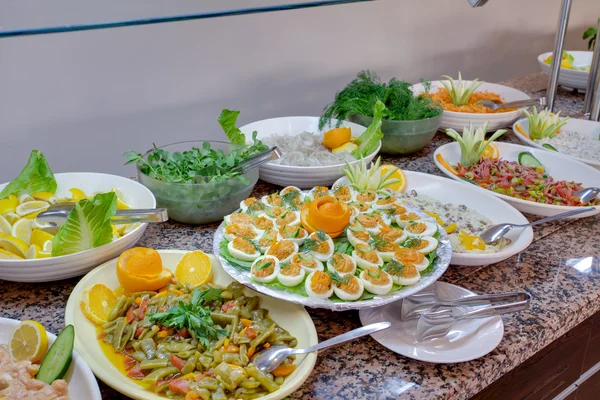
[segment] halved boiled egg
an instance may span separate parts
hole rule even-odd
[[[382,229],[379,235],[385,239],[389,241],[391,241],[395,242],[399,244],[403,243],[408,237],[408,236],[404,230],[400,228],[391,228],[384,230]]]
[[[264,213],[265,216],[275,221],[278,218],[282,215],[289,211],[287,208],[283,207],[270,207],[265,210]],[[260,215],[263,216],[262,212]]]
[[[360,214],[350,219],[352,224],[357,222],[365,229],[370,232],[378,233],[381,228],[379,223],[380,219],[378,216],[373,216],[366,214]]]
[[[333,282],[329,274],[325,273],[327,272],[316,270],[318,271],[311,272],[306,279],[305,284],[305,290],[309,297],[313,297],[323,299],[330,298],[334,291],[334,287]]]
[[[424,221],[413,221],[408,223],[404,229],[404,230],[408,236],[433,236],[437,231],[437,226],[435,223]]]
[[[393,260],[392,262],[388,263],[384,269],[391,277],[394,283],[405,286],[412,285],[418,282],[421,277],[419,272],[414,265],[409,263],[403,264]]]
[[[389,226],[391,225],[393,221],[393,217],[388,213],[389,209],[381,209],[379,210],[374,210],[368,214],[366,215],[369,215],[377,219],[378,219],[379,225],[381,225],[386,224],[384,225]]]
[[[275,241],[279,240],[279,235],[278,231],[274,228],[269,228],[260,236],[257,242],[259,246],[261,252],[266,252],[266,251]]]
[[[286,205],[291,207],[298,208],[303,202],[305,197],[302,191],[298,188],[294,186],[288,186],[283,189],[279,193],[283,201]]]
[[[357,267],[356,261],[349,255],[336,252],[327,262],[328,270],[333,270],[341,276],[350,275],[354,275]]]
[[[408,212],[395,216],[395,220],[398,225],[403,228],[405,228],[411,221],[415,221],[419,222],[422,218],[417,214],[413,212]]]
[[[281,267],[277,275],[277,279],[283,286],[291,287],[299,285],[304,279],[306,274],[304,270],[301,265],[297,263],[292,262]]]
[[[273,256],[279,259],[280,263],[284,264],[289,263],[292,259],[294,255],[298,253],[299,248],[298,244],[286,239],[282,240],[274,243],[266,250],[265,255]]]
[[[237,212],[232,214],[231,214],[224,217],[224,220],[227,225],[237,224],[240,225],[253,225],[254,223],[254,217],[244,212]]]
[[[261,254],[250,240],[244,238],[236,237],[231,241],[229,242],[227,246],[230,254],[235,258],[239,260],[246,261],[253,261],[257,259]]]
[[[362,281],[355,276],[349,275],[344,277],[343,282],[334,282],[334,292],[341,300],[350,301],[354,301],[359,299],[362,295],[364,291],[364,285]]]
[[[348,205],[358,211],[357,214],[364,213],[365,213],[371,210],[370,204],[366,203],[358,202],[354,201],[356,202],[349,202]]]
[[[280,193],[273,193],[268,195],[264,195],[261,199],[261,201],[265,204],[270,207],[283,207],[284,203],[282,197],[278,194]]]
[[[393,209],[395,204],[397,200],[396,196],[387,194],[389,195],[382,196],[380,195],[376,201],[372,204],[372,208],[376,210],[391,209]]]
[[[268,256],[261,256],[256,259],[253,263],[251,268],[251,272],[252,278],[259,282],[264,282],[262,283],[270,282],[276,279],[278,274],[280,271],[280,264],[278,259],[274,257]]]
[[[393,258],[395,251],[399,249],[398,243],[392,240],[388,240],[380,235],[373,235],[372,245],[375,249],[376,253],[382,258],[384,262],[390,261]]]
[[[393,259],[403,264],[410,264],[414,265],[419,272],[424,270],[428,268],[429,264],[429,260],[419,251],[413,248],[408,248],[400,247],[394,254]]]
[[[269,229],[274,227],[274,223],[272,219],[271,219],[265,215],[260,215],[255,218],[253,222],[253,226],[257,228],[258,230],[265,231]]]
[[[250,197],[240,202],[240,207],[244,212],[253,214],[256,213],[266,210],[267,207],[265,203],[254,197]]]
[[[345,185],[341,185],[336,187],[333,189],[333,195],[339,202],[343,202],[346,203],[351,202],[355,199],[356,193],[350,186]]]
[[[310,190],[308,194],[309,199],[313,200],[320,197],[326,196],[330,196],[331,194],[328,187],[324,186],[316,186]]]
[[[438,240],[433,237],[429,236],[424,236],[420,237],[412,237],[406,240],[403,246],[413,248],[424,254],[427,254],[436,250],[438,246]]]
[[[278,231],[281,238],[290,240],[300,245],[308,238],[308,232],[303,228],[299,226],[287,225],[283,225],[285,226],[280,227]]]
[[[381,295],[387,294],[391,291],[393,284],[392,280],[388,273],[377,267],[371,267],[364,270],[360,273],[359,277],[363,284],[365,289],[372,294]]]
[[[228,241],[232,241],[234,238],[239,237],[254,240],[258,237],[259,233],[252,225],[246,225],[233,224],[227,225],[224,229],[224,236]]]
[[[324,267],[322,262],[314,257],[311,253],[298,253],[292,258],[292,263],[300,264],[303,269],[304,269],[306,273],[310,273],[318,270],[323,271]]]
[[[300,216],[300,212],[287,209],[276,218],[275,219],[275,224],[279,227],[286,226],[284,225],[296,226],[300,225],[301,221]]]
[[[347,237],[349,242],[355,247],[360,243],[367,244],[371,239],[370,232],[361,226],[360,223],[356,223],[349,225],[346,231]]]
[[[376,191],[372,189],[368,189],[363,191],[358,192],[356,196],[355,195],[355,200],[362,203],[370,204],[375,202],[378,198]]]
[[[380,255],[375,252],[373,248],[368,245],[359,243],[355,248],[352,253],[352,258],[354,258],[357,263],[357,266],[362,269],[373,268],[378,268],[382,266],[384,262]]]
[[[333,241],[330,236],[325,233],[321,231],[311,233],[304,245],[308,247],[311,253],[317,260],[324,261],[328,259],[333,255],[334,251],[334,245]]]

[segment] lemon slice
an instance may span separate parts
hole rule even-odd
[[[30,244],[40,246],[38,247],[43,248],[44,244],[48,241],[52,241],[54,237],[54,236],[46,232],[39,229],[33,229],[30,238]]]
[[[127,224],[116,224],[112,226],[116,229],[117,233],[121,236],[124,235],[124,232],[127,226]]]
[[[116,194],[117,198],[117,210],[124,210],[132,208],[125,202],[125,200],[124,195],[121,189],[117,188],[113,188],[112,191]]]
[[[22,204],[28,202],[34,201],[34,198],[28,194],[24,193],[19,196],[19,203]]]
[[[2,233],[6,235],[10,235],[12,232],[12,226],[10,222],[4,217],[1,214],[0,216],[0,233]]]
[[[57,203],[58,199],[53,193],[49,192],[38,192],[33,194],[30,196],[34,198],[32,199],[38,200],[45,201],[51,204]]]
[[[51,253],[52,251],[52,240],[49,240],[45,242],[42,247],[43,252],[46,252]]]
[[[0,234],[0,246],[6,250],[21,257],[24,257],[29,247],[25,242],[17,238],[10,235]]]
[[[9,212],[3,215],[3,217],[11,224],[13,224],[19,220],[21,218],[14,212]]]
[[[29,245],[30,243],[30,239],[32,232],[32,221],[28,219],[21,219],[15,223],[12,227],[12,231],[11,232],[12,236],[17,238]]]
[[[120,238],[120,234],[115,226],[116,225],[111,225],[112,229],[113,240]]]
[[[132,224],[126,224],[124,229],[123,230],[122,236],[126,235],[136,229],[142,224],[138,223],[134,223]]]
[[[9,349],[11,357],[18,361],[23,361],[27,360],[35,363],[41,361],[45,355],[48,347],[48,340],[45,328],[39,323],[35,321],[27,320],[18,324],[11,333],[9,340]]]
[[[32,228],[33,230],[38,229],[46,229],[54,227],[48,222],[42,221],[35,219],[33,219],[32,222]]]
[[[51,257],[51,252],[44,252],[39,246],[35,245],[31,245],[28,250],[24,257],[27,259],[34,259],[47,258]]]
[[[19,204],[19,202],[16,196],[12,195],[8,196],[10,197],[0,200],[0,215],[3,215],[10,212],[14,212],[16,208]]]
[[[69,191],[71,194],[72,201],[76,202],[80,200],[88,198],[87,197],[87,195],[81,189],[77,188],[73,188],[69,189]]]
[[[49,208],[50,204],[44,201],[34,200],[30,201],[20,204],[16,209],[16,214],[22,217],[26,216],[30,214],[43,211]]]
[[[0,260],[21,260],[24,258],[15,254],[4,249],[0,249]]]

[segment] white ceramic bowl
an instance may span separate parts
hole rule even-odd
[[[142,224],[126,235],[101,247],[69,255],[42,259],[24,260],[0,260],[0,279],[19,282],[42,282],[59,280],[82,275],[101,263],[114,257],[137,242],[145,231],[147,224]],[[153,194],[144,186],[130,179],[118,176],[98,173],[59,173],[54,175],[58,185],[56,194],[58,198],[70,197],[69,188],[80,188],[87,194],[111,191],[114,187],[122,190],[125,202],[134,208],[154,208],[156,204]],[[6,185],[0,185],[0,191]]]
[[[84,316],[79,304],[83,295],[83,291],[98,283],[104,284],[113,290],[120,286],[116,274],[116,258],[105,263],[89,273],[78,283],[69,297],[65,311],[65,323],[74,325],[76,334],[75,347],[94,372],[98,378],[121,393],[136,399],[147,400],[164,400],[164,397],[155,394],[143,388],[117,370],[107,358],[97,340],[84,338],[95,338],[97,334],[96,327]],[[245,288],[246,294],[261,297],[261,307],[267,309],[270,317],[298,340],[298,348],[304,348],[317,344],[318,340],[315,326],[310,316],[302,306],[264,296]],[[297,368],[286,380],[279,390],[260,398],[264,400],[276,400],[284,398],[299,388],[309,376],[314,367],[317,357],[317,352],[304,355],[298,355],[296,361]],[[159,250],[164,266],[173,270],[187,251],[175,250]],[[214,256],[210,255],[214,275],[213,282],[221,286],[226,286],[234,280],[224,271],[219,262]]]
[[[405,193],[415,190],[417,194],[435,198],[444,203],[467,206],[490,219],[494,224],[507,223],[525,224],[529,222],[520,212],[510,205],[487,192],[474,187],[470,187],[446,178],[424,173],[404,170],[407,181]],[[452,252],[451,264],[461,266],[482,266],[496,263],[504,260],[526,249],[531,243],[533,239],[533,231],[531,227],[521,230],[513,230],[506,236],[513,242],[499,252],[491,254],[458,253]],[[335,184],[348,184],[347,177],[342,177]]]
[[[547,173],[556,180],[563,180],[579,182],[585,187],[600,187],[600,171],[570,157],[551,151],[507,143],[495,142],[498,147],[501,158],[510,161],[518,161],[518,154],[522,152],[529,152],[545,166]],[[509,203],[521,212],[541,216],[552,216],[564,212],[580,208],[580,207],[543,204],[516,198],[490,191],[494,195]],[[448,176],[460,182],[464,185],[468,185],[483,191],[488,189],[481,188],[464,181],[449,171],[438,162],[437,155],[441,154],[445,161],[452,165],[458,164],[460,160],[460,148],[458,142],[452,142],[439,147],[434,154],[434,160],[438,168]],[[576,219],[591,216],[600,212],[600,206],[595,206],[595,211],[579,214],[571,218]]]
[[[71,365],[67,374],[63,379],[67,381],[68,385],[69,395],[71,399],[101,400],[102,398],[97,381],[92,372],[80,355],[74,350]],[[13,319],[0,318],[0,344],[7,344],[9,340],[12,329],[21,322]],[[48,341],[50,345],[55,342],[56,336],[48,331]]]
[[[568,120],[566,125],[560,131],[574,131],[588,138],[598,141],[600,136],[600,122],[587,120],[588,119],[572,119],[574,118]],[[529,135],[529,122],[527,118],[523,119],[519,120],[513,124],[513,131],[522,143],[526,145],[549,151],[554,151],[545,148],[541,145],[532,140],[527,136],[523,135],[517,128],[517,124]],[[600,170],[600,161],[595,161],[572,156],[566,153],[560,152],[565,155],[594,167]]]
[[[315,186],[329,186],[337,179],[343,175],[342,169],[346,164],[340,164],[328,166],[316,166],[312,167],[292,166],[267,163],[260,167],[260,179],[270,183],[282,186],[296,186],[302,189],[311,188]],[[273,134],[286,135],[295,135],[303,132],[322,133],[318,128],[319,117],[283,117],[263,120],[248,124],[240,128],[247,138],[251,138],[251,133],[257,130],[257,139],[263,139]],[[359,137],[367,128],[344,120],[341,126],[351,128],[353,137]],[[370,163],[379,151],[381,143],[375,152],[365,158],[365,162]],[[332,120],[331,125],[335,125],[338,120]],[[328,131],[331,127],[327,127],[322,131]],[[354,164],[359,162],[358,160],[350,163]]]
[[[558,79],[558,83],[568,88],[582,89],[586,89],[588,84],[589,72],[570,69],[560,68]],[[574,66],[583,67],[591,64],[593,52],[591,51],[566,51],[574,57]],[[537,59],[542,71],[547,75],[550,76],[550,71],[551,65],[544,62],[544,60],[554,53],[548,52],[539,55]]]
[[[488,120],[488,133],[492,133],[498,129],[508,127],[515,121],[522,116],[522,109],[509,112],[497,113],[467,113],[444,110],[441,123],[440,129],[451,128],[461,132],[463,128],[469,126],[470,121],[475,128],[481,126]],[[502,85],[485,82],[478,88],[476,92],[489,91],[499,94],[505,102],[517,101],[531,99],[527,94],[518,90]],[[441,81],[431,81],[431,92],[434,93],[439,89],[444,87]],[[412,86],[413,92],[417,95],[423,93],[425,90],[423,85],[419,83]],[[473,81],[464,81],[468,83]]]

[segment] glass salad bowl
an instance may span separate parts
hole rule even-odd
[[[189,183],[167,182],[153,178],[142,172],[138,163],[137,165],[139,182],[145,186],[154,194],[158,207],[167,208],[170,219],[187,224],[205,224],[220,221],[225,216],[239,208],[240,202],[249,196],[258,179],[259,171],[255,169],[245,174],[216,182],[210,182],[210,176],[196,176],[197,183]],[[194,147],[202,149],[204,143],[209,143],[212,150],[222,150],[226,155],[239,146],[219,141],[187,141],[166,145],[158,148],[172,153],[181,152],[190,150]],[[146,160],[151,151],[143,155]]]

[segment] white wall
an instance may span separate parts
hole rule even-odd
[[[222,138],[216,119],[222,108],[241,109],[241,123],[271,117],[289,115],[319,115],[324,105],[361,69],[373,69],[386,79],[393,76],[415,83],[420,78],[436,78],[443,74],[455,75],[459,69],[465,77],[497,81],[538,71],[536,55],[552,49],[560,0],[491,0],[485,7],[473,9],[463,0],[379,0],[374,2],[283,12],[98,31],[0,39],[0,182],[12,179],[22,167],[31,149],[40,149],[46,154],[54,171],[93,171],[133,175],[133,167],[124,167],[122,153],[128,150],[146,151],[153,143],[164,144],[182,140]],[[577,0],[573,6],[567,44],[567,49],[584,49],[581,33],[600,17],[600,2],[596,0]]]

